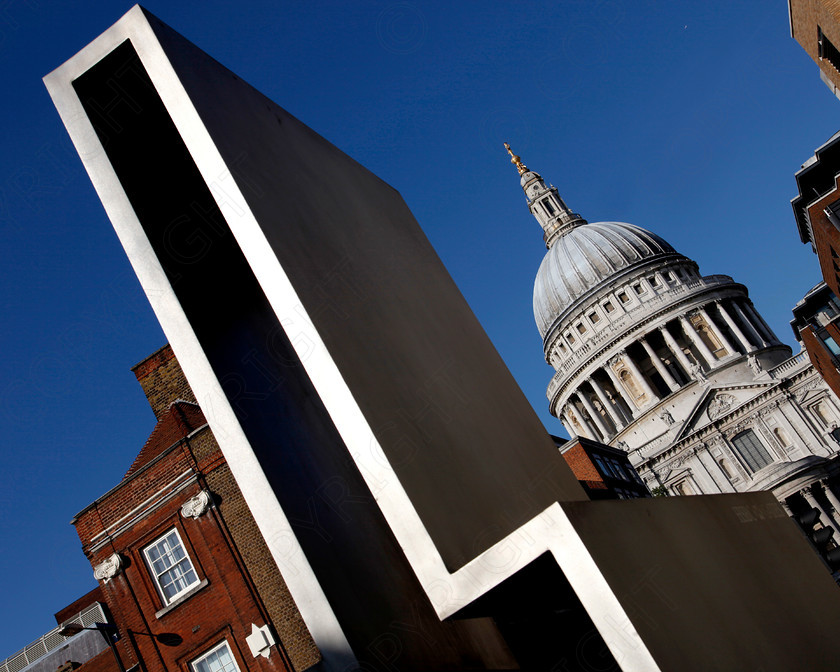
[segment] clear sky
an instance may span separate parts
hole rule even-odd
[[[784,0],[721,1],[599,0],[416,3],[387,0],[224,2],[217,0],[170,2],[149,0],[147,8],[400,191],[548,429],[562,435],[562,426],[546,412],[545,388],[553,370],[545,364],[530,305],[534,275],[544,252],[540,228],[530,215],[502,142],[509,141],[528,166],[556,185],[569,206],[588,219],[628,221],[656,232],[698,263],[705,274],[725,273],[746,284],[758,309],[782,338],[795,347],[788,325],[791,307],[819,279],[815,255],[799,241],[789,205],[798,166],[840,127],[840,103],[820,81],[817,67],[791,38]],[[0,630],[0,660],[54,627],[53,613],[96,585],[69,519],[119,481],[154,425],[154,418],[129,368],[164,343],[164,338],[40,79],[69,58],[127,11],[131,3],[118,1],[10,0],[0,8],[0,65],[2,69],[0,193],[0,270],[3,304],[0,392],[0,505],[0,587],[5,613]]]

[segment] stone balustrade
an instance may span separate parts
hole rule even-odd
[[[784,361],[767,371],[772,379],[780,379],[784,377],[786,373],[802,365],[806,364],[810,361],[807,352],[803,350],[796,355]]]

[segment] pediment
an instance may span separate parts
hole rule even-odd
[[[658,473],[660,481],[667,486],[691,474],[691,470],[679,461],[679,466],[675,466],[672,468],[667,467],[662,471]]]
[[[795,393],[797,401],[803,406],[809,405],[809,403],[825,396],[825,391],[818,383],[816,384],[810,385],[806,388],[799,390]]]
[[[776,383],[754,383],[747,385],[724,385],[708,389],[699,399],[676,434],[675,442],[701,429],[706,426],[731,414],[745,404],[764,392],[767,388],[772,387]]]

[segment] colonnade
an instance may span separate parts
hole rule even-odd
[[[621,351],[612,353],[611,358],[579,383],[557,414],[569,432],[593,440],[606,442],[646,410],[683,386],[679,379],[705,381],[707,373],[734,355],[748,354],[780,342],[747,300],[734,298],[726,305],[720,300],[706,304],[674,319],[639,337]],[[649,360],[652,370],[661,378],[667,393],[659,383],[655,386],[649,376],[644,374],[645,360]],[[660,357],[650,341],[652,337],[664,343],[666,357]],[[628,351],[636,348],[636,355]]]
[[[789,516],[793,517],[789,503],[791,499],[798,496],[802,497],[808,506],[817,510],[819,514],[819,519],[822,525],[834,530],[834,540],[840,540],[840,501],[833,491],[827,479],[823,479],[806,486],[784,499],[780,503]],[[831,511],[824,506],[817,497],[821,490],[830,506]]]

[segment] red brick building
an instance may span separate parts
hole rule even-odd
[[[798,230],[802,242],[810,245],[817,256],[823,281],[807,293],[793,310],[794,318],[791,323],[795,335],[808,352],[810,360],[836,395],[840,396],[840,329],[838,323],[840,308],[836,298],[840,295],[840,187],[840,131],[814,153],[796,174],[796,179],[799,195],[791,201]]]
[[[834,294],[840,297],[840,192],[838,188],[840,173],[840,133],[837,133],[827,142],[815,151],[814,156],[809,158],[795,175],[799,195],[791,201],[798,230],[802,242],[810,245],[818,258],[822,277]]]
[[[788,0],[788,5],[791,34],[818,65],[822,79],[833,93],[839,97],[840,85],[840,24],[840,4],[835,0]]]
[[[807,350],[811,362],[835,394],[840,396],[840,302],[835,294],[826,284],[821,282],[807,293],[793,309],[794,318],[791,323],[794,334]]]
[[[631,499],[651,496],[650,492],[631,464],[625,451],[582,437],[577,437],[568,441],[552,435],[566,462],[591,500],[612,499]]]
[[[101,595],[119,630],[116,650],[126,670],[136,665],[151,672],[247,672],[275,672],[306,669],[320,661],[320,655],[277,568],[170,348],[166,346],[133,368],[158,419],[157,425],[123,479],[118,485],[80,512],[73,521],[100,585]],[[111,652],[105,652],[95,659],[104,662]]]

